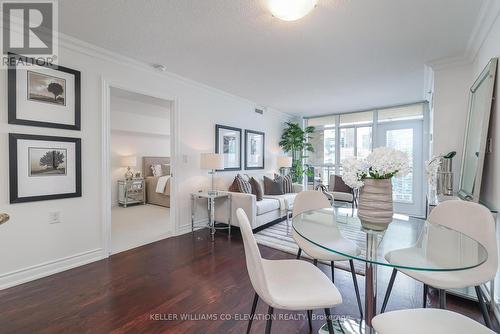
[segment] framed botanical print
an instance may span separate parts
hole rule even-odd
[[[216,124],[215,149],[215,153],[222,153],[224,157],[224,167],[223,171],[230,171],[241,170],[242,150],[242,130],[238,128],[230,127]]]
[[[9,133],[9,171],[10,193],[10,203],[17,203],[75,197],[81,197],[81,139],[77,138],[19,134]]]
[[[31,58],[9,53],[9,59],[8,78],[8,123],[14,124],[75,130],[81,130],[81,84],[79,71],[60,66],[38,61]]]
[[[261,132],[249,130],[245,130],[245,169],[249,170],[258,169],[264,169],[265,163],[265,133]]]

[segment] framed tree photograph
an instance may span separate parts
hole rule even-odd
[[[224,169],[221,171],[230,171],[241,170],[242,150],[242,130],[238,128],[230,127],[216,124],[215,147],[215,152],[224,154]]]
[[[265,167],[265,134],[262,132],[250,130],[245,130],[245,170],[264,169]]]
[[[19,134],[9,133],[9,171],[10,193],[10,203],[17,203],[76,197],[81,197],[81,185],[82,181],[81,164],[81,139],[77,138]]]
[[[60,66],[37,61],[32,58],[9,53],[9,59],[8,78],[8,123],[13,124],[76,130],[81,130],[81,80],[79,71]]]

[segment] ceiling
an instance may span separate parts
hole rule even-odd
[[[144,0],[140,1],[110,0],[59,0],[59,26],[62,33],[150,64],[164,64],[168,71],[254,101],[258,104],[299,115],[315,115],[356,110],[423,100],[424,80],[424,64],[434,60],[463,55],[478,19],[481,7],[487,0],[320,0],[318,5],[306,18],[293,22],[283,22],[271,16],[264,0]]]

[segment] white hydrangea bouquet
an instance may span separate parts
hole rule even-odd
[[[348,159],[343,162],[343,172],[342,179],[347,185],[354,189],[358,189],[362,187],[366,178],[379,179],[390,179],[395,176],[405,176],[410,172],[409,161],[407,154],[401,151],[386,147],[374,148],[373,152],[364,159]]]
[[[343,162],[343,173],[342,178],[347,185],[354,189],[359,189],[358,216],[364,228],[377,231],[382,231],[386,229],[393,219],[392,177],[397,176],[405,176],[410,172],[409,161],[407,154],[401,151],[386,147],[381,147],[373,150],[373,152],[364,159],[351,159]]]

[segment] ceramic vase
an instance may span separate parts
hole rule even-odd
[[[392,184],[391,179],[376,179],[368,178],[364,180],[364,186],[360,188],[358,210],[358,216],[364,228],[377,231],[383,231],[387,229],[388,225],[392,222],[393,216]]]

